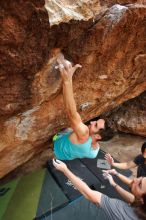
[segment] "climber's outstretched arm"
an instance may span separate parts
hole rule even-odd
[[[64,57],[60,57],[62,58],[58,58],[59,69],[60,71],[63,83],[63,94],[64,102],[66,110],[68,116],[72,127],[79,140],[80,141],[84,141],[85,138],[87,140],[89,136],[89,130],[87,126],[83,123],[81,117],[77,111],[76,105],[74,97],[73,92],[72,78],[74,73],[77,69],[77,68],[81,68],[81,65],[77,64],[74,66],[67,60],[64,59]]]

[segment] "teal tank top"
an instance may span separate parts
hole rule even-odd
[[[91,145],[92,141],[92,139],[90,136],[89,138],[85,143],[81,144],[74,144],[70,141],[69,136],[72,134],[70,133],[66,133],[68,134],[64,134],[59,137],[58,138],[58,139],[54,141],[54,153],[57,159],[64,160],[72,160],[78,158],[95,158],[97,156],[99,149],[100,148],[94,149],[93,149]]]

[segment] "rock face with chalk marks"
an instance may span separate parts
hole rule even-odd
[[[130,99],[137,97],[146,90],[146,6],[145,1],[127,0],[83,1],[79,1],[64,0],[60,1],[28,0],[24,1],[20,0],[15,1],[1,0],[0,5],[1,16],[0,49],[0,98],[0,167],[0,177],[2,177],[41,153],[47,148],[51,140],[52,135],[61,129],[69,125],[65,112],[62,95],[62,85],[58,69],[55,68],[57,58],[61,52],[74,64],[80,63],[83,68],[76,71],[73,80],[74,93],[78,110],[84,121],[88,121],[105,113],[110,112]],[[117,129],[123,131],[146,136],[145,122],[143,110],[137,111],[139,101],[134,101],[135,108],[130,104],[125,104],[112,118]],[[129,123],[121,124],[119,120],[129,120],[125,111],[130,108],[130,118]],[[135,113],[138,113],[137,119],[134,124]],[[138,126],[132,126],[138,123]]]

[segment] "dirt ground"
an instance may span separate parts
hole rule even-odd
[[[131,160],[133,160],[134,157],[141,153],[140,150],[143,143],[144,142],[146,141],[146,138],[145,138],[138,136],[126,134],[121,133],[114,136],[111,140],[105,142],[100,142],[100,145],[101,149],[109,153],[116,159],[119,161],[124,162]],[[136,176],[136,168],[132,169],[131,169],[133,173],[133,176]]]

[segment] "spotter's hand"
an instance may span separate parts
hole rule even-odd
[[[106,156],[104,157],[109,164],[112,165],[114,164],[114,160],[112,156],[108,153],[109,154],[104,155]]]
[[[118,175],[118,173],[115,169],[112,169],[108,170],[102,170],[103,174],[104,173],[115,175]]]
[[[109,182],[112,186],[113,185],[115,184],[115,181],[114,181],[112,176],[108,173],[104,172],[103,175],[103,176],[106,180],[107,178]]]
[[[66,164],[61,161],[56,159],[57,160],[53,159],[53,164],[56,169],[62,172],[64,172],[68,169],[66,165]]]

